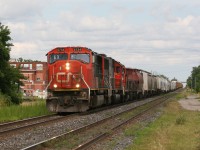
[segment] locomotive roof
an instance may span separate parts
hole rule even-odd
[[[126,69],[132,69],[144,72],[151,74],[150,72],[140,69],[127,67]]]
[[[117,61],[111,57],[107,57],[107,55],[105,54],[100,54],[94,51],[89,48],[81,46],[68,46],[64,47],[57,47],[53,49],[46,54],[47,57],[48,53],[50,53],[55,50],[59,48],[84,48],[88,50],[97,55],[99,55],[109,58],[113,59],[115,61],[121,65],[124,66],[123,64],[122,64],[118,61]]]
[[[46,55],[47,57],[47,54],[57,49],[62,48],[84,48],[94,53],[96,53],[90,49],[86,47],[78,46],[67,46],[65,47],[57,47],[49,51]]]

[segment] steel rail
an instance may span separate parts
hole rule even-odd
[[[36,117],[22,120],[8,123],[3,124],[2,123],[0,127],[5,127],[6,125],[8,126],[12,126],[10,127],[11,128],[7,127],[7,129],[0,131],[0,136],[2,136],[6,135],[10,133],[17,132],[21,130],[24,130],[32,127],[41,125],[43,124],[47,124],[52,122],[53,124],[53,122],[61,120],[66,119],[75,115],[77,114],[73,114],[65,116],[58,116],[58,118],[51,118],[52,117],[56,116],[55,113],[54,115],[44,116]],[[47,118],[49,117],[51,119],[47,120],[41,120]],[[15,126],[16,127],[12,128],[11,127]],[[29,123],[32,122],[34,123]]]
[[[2,123],[0,124],[0,128],[5,127],[3,126],[8,126],[14,124],[18,123],[16,124],[21,123],[22,123],[26,121],[27,121],[31,120],[29,121],[38,119],[42,118],[40,119],[51,117],[49,116],[54,116],[57,114],[53,114],[51,115],[46,115],[37,117],[33,117],[20,120],[8,122]]]

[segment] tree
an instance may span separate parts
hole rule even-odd
[[[196,67],[193,67],[193,69],[190,76],[188,77],[187,82],[187,86],[192,89],[193,89],[197,92],[200,92],[200,66]]]
[[[17,59],[17,62],[23,62],[23,58],[21,57]]]
[[[20,79],[22,79],[25,77],[20,73],[19,69],[11,67],[9,64],[10,54],[12,43],[10,43],[11,39],[10,35],[10,31],[7,26],[5,26],[0,23],[0,92],[5,95],[10,97],[12,103],[19,104],[21,101],[21,97],[19,91],[19,87],[21,83]]]
[[[41,62],[41,61],[29,59],[24,59],[21,57],[17,59],[17,62]]]

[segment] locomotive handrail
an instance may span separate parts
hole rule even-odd
[[[91,89],[87,83],[84,78],[84,76],[82,72],[82,65],[81,68],[81,78],[84,82],[88,89],[88,99],[90,104],[90,91]]]
[[[105,75],[104,75],[104,82],[108,88],[111,88],[111,85],[109,81],[109,76]],[[106,81],[106,79],[107,79],[107,80]]]
[[[91,89],[87,83],[84,79],[83,73],[82,75],[81,73],[81,78],[84,82],[88,89],[89,90],[88,95],[89,103],[90,101],[90,89]]]
[[[53,67],[53,75],[51,76],[51,80],[50,81],[45,89],[46,92],[47,89],[50,85],[53,80],[55,75],[54,74],[54,65]]]
[[[46,92],[47,89],[50,85],[53,80],[53,78],[51,78],[51,80],[45,89]]]

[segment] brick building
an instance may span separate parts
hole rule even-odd
[[[11,66],[15,67],[19,67],[21,72],[26,78],[27,79],[21,81],[24,83],[24,84],[25,85],[20,87],[25,96],[37,96],[43,98],[47,97],[46,96],[46,92],[45,90],[46,88],[48,83],[47,82],[47,62],[15,62],[11,61],[10,64]]]

